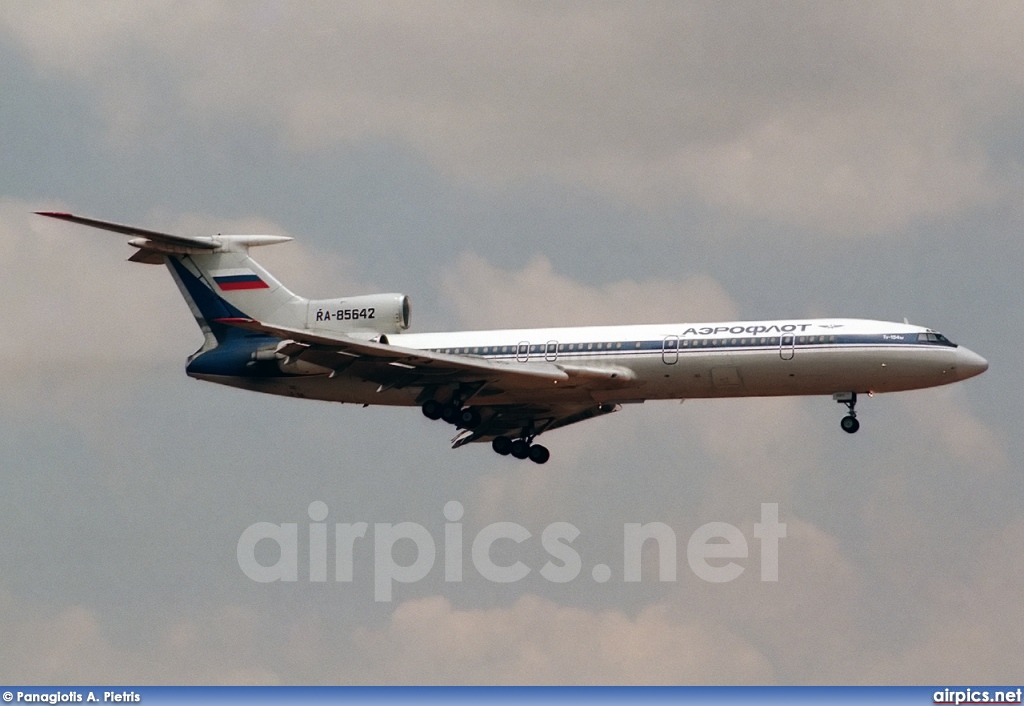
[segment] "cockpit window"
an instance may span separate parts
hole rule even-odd
[[[919,342],[939,343],[950,346],[956,345],[951,342],[951,341],[941,334],[933,332],[929,332],[925,333],[919,333],[918,338]]]

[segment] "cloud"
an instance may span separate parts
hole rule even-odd
[[[535,257],[522,271],[507,271],[493,266],[475,254],[464,254],[442,282],[442,291],[456,307],[462,323],[469,328],[496,328],[630,324],[733,319],[736,315],[736,305],[716,281],[704,275],[694,276],[682,282],[655,280],[640,282],[625,280],[598,287],[582,284],[555,272],[549,260],[542,256]]]
[[[9,337],[3,355],[29,362],[37,359],[70,361],[119,358],[137,361],[182,356],[201,343],[201,337],[174,284],[162,269],[124,262],[136,250],[126,246],[123,237],[61,223],[32,214],[40,207],[7,198],[0,200],[0,257],[12,265],[0,285],[0,295],[10,304],[1,310],[2,324]],[[187,339],[189,329],[197,331]]]
[[[907,423],[913,425],[914,434],[928,440],[925,446],[946,455],[953,462],[963,467],[969,467],[974,474],[998,475],[1006,472],[1011,466],[1007,453],[1006,440],[996,431],[982,421],[965,402],[962,386],[954,385],[930,391],[921,395],[900,397],[900,401]]]
[[[297,151],[383,138],[411,145],[445,171],[468,180],[499,184],[540,176],[599,190],[653,209],[687,199],[705,201],[725,211],[845,236],[900,230],[915,220],[941,217],[1001,197],[1006,188],[991,171],[984,136],[1000,119],[1013,118],[1024,84],[1019,4],[995,2],[969,8],[945,2],[922,14],[905,5],[821,3],[718,5],[649,2],[639,7],[604,3],[565,3],[554,6],[504,2],[422,6],[398,2],[322,4],[315,7],[225,2],[135,4],[112,1],[86,10],[73,3],[7,3],[0,12],[0,31],[5,31],[47,73],[72,77],[94,90],[117,142],[159,139],[167,120],[183,113],[200,124],[268,127]]]
[[[1000,683],[1017,668],[1024,643],[1019,627],[1024,621],[1024,610],[1014,590],[1024,579],[1024,566],[1017,559],[1024,550],[1024,523],[1015,521],[993,533],[978,548],[977,556],[970,563],[966,579],[962,568],[950,570],[948,578],[938,577],[927,585],[921,599],[929,604],[930,619],[919,637],[903,650],[878,661],[867,674],[869,679],[881,683],[904,682],[927,683]]]
[[[419,684],[654,684],[756,682],[772,681],[771,668],[751,644],[721,628],[668,620],[663,606],[648,607],[632,619],[617,611],[592,611],[562,606],[528,594],[506,608],[479,610],[458,610],[444,597],[438,596],[405,602],[396,609],[385,629],[357,631],[354,641],[369,669],[350,674],[360,682]]]
[[[1022,540],[1012,440],[971,409],[961,387],[863,401],[863,432],[850,439],[836,428],[841,409],[828,399],[732,400],[650,404],[555,433],[551,464],[517,466],[480,448],[434,459],[424,446],[437,430],[394,413],[280,400],[235,406],[237,390],[182,391],[148,385],[152,365],[179,367],[200,337],[166,272],[128,263],[123,238],[27,215],[39,205],[0,200],[0,238],[5,356],[1,380],[8,419],[8,573],[0,600],[0,677],[9,682],[578,682],[997,682],[1018,668]],[[718,212],[845,237],[895,230],[1001,199],[1014,188],[992,170],[990,141],[1018,118],[1024,79],[1019,3],[936,4],[925,14],[903,4],[563,4],[469,3],[463,5],[175,3],[8,2],[0,6],[4,49],[25,52],[47,79],[93,99],[113,145],[124,150],[194,132],[213,152],[224,133],[269,135],[297,155],[360,142],[395,141],[420,152],[439,170],[485,188],[533,179],[593,189],[652,211],[698,200]],[[474,586],[413,585],[395,608],[297,595],[287,616],[265,590],[234,596],[233,572],[203,552],[232,551],[233,518],[295,519],[295,508],[334,492],[382,521],[423,510],[423,493],[464,501],[467,522],[580,520],[586,555],[616,556],[618,522],[657,519],[678,528],[680,539],[703,521],[733,521],[749,537],[759,501],[778,501],[788,526],[778,585],[758,582],[755,541],[742,578],[713,587],[689,576],[674,586],[590,585],[588,576],[558,589],[523,584],[498,594]],[[542,257],[511,271],[466,253],[439,284],[465,327],[736,319],[742,308],[717,279],[633,280],[598,286],[570,279]],[[256,257],[297,292],[314,297],[372,291],[346,259],[296,243],[256,251]],[[267,218],[227,220],[154,210],[142,225],[179,232],[287,232]],[[192,577],[197,556],[237,602],[200,581],[186,588],[196,605],[182,609],[147,572],[152,547],[177,547],[157,576]],[[92,564],[137,569],[112,592],[108,574],[51,587],[44,603],[22,597],[40,586],[24,578]],[[934,281],[944,270],[903,262],[901,271]],[[53,534],[33,536],[25,522],[42,515]],[[780,280],[753,268],[752,292]],[[707,239],[726,229],[712,213]],[[105,500],[124,513],[96,517]],[[818,262],[855,277],[847,262]]]
[[[0,677],[7,683],[48,684],[91,684],[95,683],[128,684],[278,684],[281,678],[274,670],[262,664],[251,648],[258,631],[255,616],[250,609],[234,606],[209,611],[198,620],[183,619],[167,622],[154,631],[140,630],[123,642],[114,639],[97,612],[79,604],[56,609],[0,592],[0,629],[6,637],[0,647]]]

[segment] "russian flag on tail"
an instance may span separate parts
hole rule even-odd
[[[252,269],[242,268],[234,269],[214,270],[210,273],[218,287],[223,291],[230,291],[260,289],[270,288]]]

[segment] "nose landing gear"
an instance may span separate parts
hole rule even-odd
[[[838,402],[846,405],[849,410],[849,414],[841,419],[840,425],[842,430],[850,434],[856,433],[859,430],[860,426],[855,409],[857,400],[857,392],[850,392],[848,393],[837,393],[833,395],[834,399]]]

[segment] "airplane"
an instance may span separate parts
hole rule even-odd
[[[840,428],[851,435],[861,427],[855,410],[859,395],[927,388],[968,379],[988,370],[987,360],[931,329],[904,323],[854,319],[805,319],[410,333],[410,299],[404,294],[386,293],[313,300],[292,293],[248,255],[250,248],[288,242],[290,237],[271,235],[181,236],[58,212],[38,211],[40,215],[131,236],[132,263],[165,264],[205,336],[202,346],[187,359],[186,374],[194,378],[249,390],[292,397],[372,405],[418,406],[426,417],[456,426],[452,448],[487,441],[498,454],[545,464],[551,453],[534,439],[556,429],[618,411],[625,405],[652,400],[762,396],[829,395],[848,409]]]

